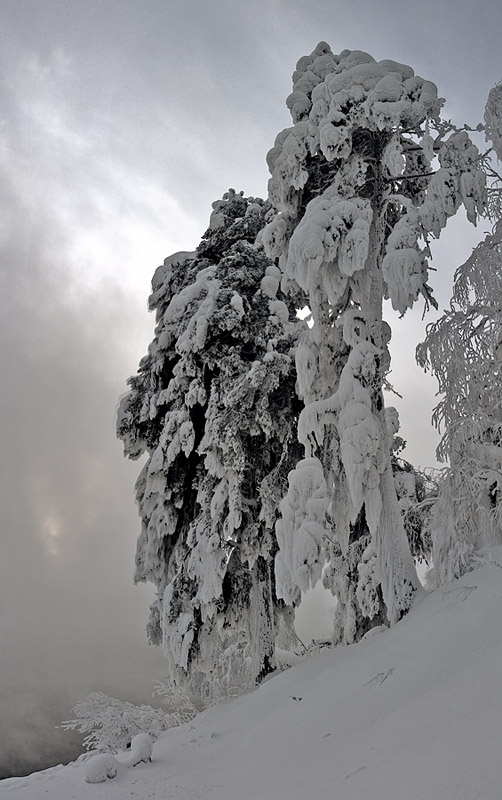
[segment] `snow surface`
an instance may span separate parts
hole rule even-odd
[[[64,800],[144,798],[171,800],[328,800],[499,800],[502,795],[501,723],[502,717],[501,667],[502,661],[502,547],[491,549],[481,567],[453,583],[439,587],[390,630],[375,631],[360,643],[321,653],[266,681],[259,689],[209,708],[189,723],[163,733],[154,747],[152,763],[121,771],[116,778],[93,786],[85,783],[85,759],[18,779],[8,779],[0,783],[0,796],[6,800]],[[126,753],[117,758],[126,761]]]

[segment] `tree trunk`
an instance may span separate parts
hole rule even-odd
[[[375,169],[375,195],[373,199],[373,219],[371,227],[369,252],[365,270],[365,283],[369,289],[366,296],[361,298],[361,305],[367,301],[366,311],[373,336],[373,342],[381,353],[377,364],[375,386],[372,399],[372,411],[381,428],[381,463],[385,465],[380,478],[380,491],[382,502],[382,509],[377,530],[373,533],[377,554],[377,569],[389,623],[393,624],[410,609],[417,595],[423,591],[418,577],[399,508],[392,471],[390,442],[387,427],[383,394],[387,348],[383,326],[383,309],[384,285],[381,266],[385,247],[385,218],[381,210],[383,205],[380,161]]]
[[[275,639],[271,573],[270,566],[263,557],[259,556],[256,560],[252,569],[252,581],[249,610],[250,616],[250,630],[253,665],[253,672],[256,677],[256,683],[260,683],[267,675],[275,669]]]

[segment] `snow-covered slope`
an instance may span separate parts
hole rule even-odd
[[[187,725],[167,731],[154,747],[153,763],[122,770],[116,778],[94,786],[84,782],[85,761],[0,783],[0,796],[6,800],[35,800],[46,796],[52,800],[155,798],[166,800],[329,800],[501,800],[502,788],[502,547],[488,553],[485,564],[465,577],[428,595],[409,615],[389,631],[377,633],[358,644],[320,654],[272,678],[255,691],[212,707]]]

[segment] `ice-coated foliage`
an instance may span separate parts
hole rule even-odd
[[[337,56],[322,41],[310,56],[301,58],[293,75],[293,90],[287,101],[294,125],[281,132],[267,158],[270,171],[269,196],[277,212],[262,234],[266,252],[278,262],[285,292],[305,293],[312,316],[312,328],[303,334],[296,355],[299,394],[305,405],[297,428],[306,458],[291,477],[277,532],[281,548],[276,560],[278,592],[289,599],[318,577],[321,555],[329,560],[323,582],[339,597],[334,639],[349,642],[359,638],[371,624],[393,623],[407,612],[420,589],[400,513],[392,471],[391,449],[395,428],[384,406],[382,390],[389,367],[390,328],[381,317],[385,297],[403,314],[422,295],[427,303],[434,302],[428,280],[429,238],[439,236],[448,219],[463,205],[471,223],[485,207],[485,180],[478,153],[465,130],[459,131],[439,118],[442,104],[435,85],[414,74],[410,67],[388,60],[377,62],[367,53],[346,50]],[[311,510],[300,485],[307,466],[311,488],[322,501]]]
[[[300,404],[295,394],[294,345],[305,324],[296,319],[294,306],[279,289],[280,272],[256,241],[271,205],[230,191],[214,205],[209,228],[196,252],[177,254],[167,259],[154,275],[149,307],[157,313],[155,336],[119,408],[117,429],[128,457],[148,456],[137,483],[137,498],[142,524],[136,555],[136,581],[153,581],[159,597],[152,607],[149,634],[152,642],[163,643],[173,680],[188,681],[205,701],[251,686],[273,668],[276,642],[288,648],[292,614],[276,596],[272,565],[277,548],[274,527],[289,472],[298,459],[296,425]]]
[[[494,231],[475,248],[471,256],[455,273],[453,295],[449,310],[436,322],[427,328],[427,339],[417,348],[417,357],[420,364],[437,378],[441,399],[434,412],[433,421],[443,433],[437,452],[439,460],[449,463],[440,482],[438,502],[434,506],[430,524],[434,545],[434,562],[439,580],[450,580],[466,572],[473,565],[476,550],[485,544],[500,540],[502,533],[502,510],[500,500],[502,488],[502,403],[500,392],[502,373],[502,223],[498,222]]]
[[[431,476],[415,469],[410,463],[400,458],[392,457],[392,467],[397,498],[409,544],[414,560],[419,563],[431,561],[432,545],[429,523],[431,508],[435,501],[437,490],[436,482]]]
[[[279,594],[290,606],[300,603],[302,593],[315,585],[321,577],[325,559],[323,544],[325,529],[325,514],[329,499],[321,462],[314,457],[301,460],[288,476],[289,486],[287,495],[280,504],[281,519],[277,521],[276,529],[279,551],[276,557],[275,570]]]
[[[110,697],[100,692],[95,692],[77,703],[70,711],[76,718],[62,722],[60,727],[71,730],[76,730],[85,736],[83,743],[86,750],[116,753],[127,748],[135,735],[153,729],[161,731],[186,723],[196,715],[197,711],[185,693],[180,691],[169,693],[169,711],[142,704],[138,706],[129,702]]]

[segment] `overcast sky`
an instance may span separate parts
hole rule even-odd
[[[132,489],[139,465],[125,462],[113,434],[117,400],[152,337],[153,321],[145,307],[154,268],[171,252],[194,249],[207,225],[211,203],[231,187],[248,195],[266,196],[266,155],[279,131],[291,123],[285,104],[296,61],[325,39],[336,53],[348,47],[409,64],[447,98],[446,116],[475,125],[481,120],[489,88],[502,79],[502,7],[499,0],[345,0],[0,0],[1,73],[0,78],[0,361],[1,465],[0,488],[0,717],[12,744],[7,757],[12,763],[20,729],[31,750],[49,697],[53,715],[67,714],[70,705],[93,689],[148,699],[151,679],[164,677],[162,659],[146,642],[143,632],[152,591],[132,584],[137,521]],[[395,327],[393,382],[405,399],[400,406],[409,459],[423,466],[434,463],[435,441],[428,422],[435,389],[412,364],[414,346],[424,336],[420,308]],[[481,235],[460,219],[451,224],[438,248],[434,282],[441,305],[448,303],[452,273]]]

